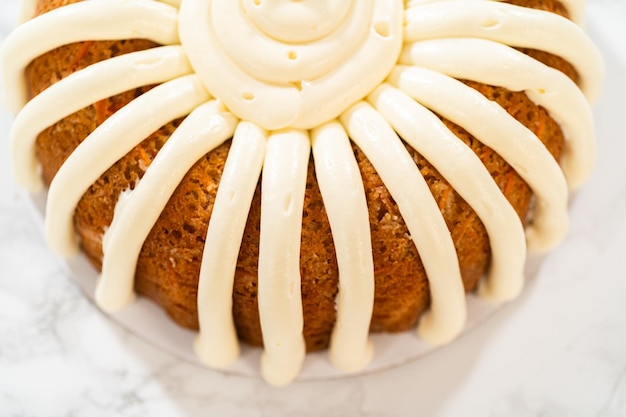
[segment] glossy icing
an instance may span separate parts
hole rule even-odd
[[[372,357],[373,347],[368,339],[370,320],[373,308],[374,290],[374,271],[369,224],[369,217],[361,175],[344,127],[340,123],[333,121],[312,130],[312,147],[315,164],[316,176],[329,218],[339,266],[339,292],[337,302],[337,317],[330,344],[329,357],[336,367],[349,372],[362,369]]]
[[[335,243],[340,277],[336,320],[329,352],[332,363],[348,372],[364,368],[373,354],[368,335],[374,293],[373,266],[365,192],[349,141],[356,143],[371,161],[397,203],[429,276],[432,303],[418,325],[419,334],[430,343],[447,343],[460,333],[466,320],[465,296],[453,241],[431,193],[400,138],[424,155],[475,210],[487,229],[493,252],[492,265],[479,293],[497,300],[509,300],[521,291],[527,240],[529,248],[543,250],[558,243],[566,231],[567,187],[576,188],[589,176],[594,160],[594,132],[589,104],[601,91],[602,58],[581,28],[584,0],[563,1],[573,21],[545,12],[488,0],[240,0],[94,0],[69,5],[27,21],[10,35],[1,50],[7,105],[17,113],[11,138],[15,177],[32,191],[42,187],[33,145],[40,131],[83,106],[138,86],[162,83],[114,114],[83,141],[58,172],[49,189],[46,236],[54,250],[66,255],[76,252],[77,243],[72,223],[74,209],[85,190],[111,165],[153,131],[174,118],[186,117],[132,190],[120,194],[113,221],[105,235],[103,267],[95,298],[105,310],[117,310],[132,300],[135,263],[144,240],[180,179],[194,162],[227,139],[233,139],[207,233],[198,291],[200,331],[194,347],[202,361],[213,367],[225,367],[237,357],[239,349],[231,312],[233,276],[247,215],[259,176],[262,171],[261,229],[258,302],[265,348],[261,366],[264,378],[274,385],[285,385],[297,376],[305,354],[300,291],[299,251],[305,179],[311,152]],[[122,39],[144,37],[166,46],[106,60],[71,74],[28,102],[23,70],[34,58],[61,45],[82,40]],[[525,234],[520,221],[477,157],[440,122],[435,112],[461,126],[498,152],[525,179],[537,197],[534,219]],[[567,140],[561,169],[536,136],[498,106],[456,79],[469,79],[525,93],[560,123]],[[512,47],[538,48],[567,59],[580,74],[581,88],[560,73],[519,52]],[[34,0],[24,1],[25,16],[35,11]]]

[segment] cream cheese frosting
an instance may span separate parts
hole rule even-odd
[[[492,262],[479,294],[499,301],[513,299],[522,289],[526,248],[543,251],[557,244],[566,233],[568,188],[578,188],[590,174],[594,162],[595,142],[590,106],[601,90],[603,67],[601,56],[582,29],[584,0],[562,1],[572,20],[550,13],[490,0],[92,0],[68,5],[26,21],[35,11],[35,0],[24,0],[24,23],[8,37],[1,51],[7,105],[18,114],[10,137],[15,178],[34,192],[43,186],[33,146],[39,133],[62,118],[91,103],[139,86],[160,84],[114,114],[88,136],[62,166],[49,187],[45,236],[54,250],[68,256],[79,249],[71,218],[84,191],[109,167],[152,132],[175,118],[185,118],[132,190],[121,193],[113,220],[104,237],[102,270],[95,297],[102,309],[115,311],[133,300],[134,270],[142,243],[185,172],[203,155],[233,137],[208,229],[198,288],[199,334],[194,347],[200,359],[211,367],[224,368],[239,356],[239,347],[231,310],[234,271],[248,212],[259,177],[262,182],[258,299],[264,346],[260,373],[270,384],[285,385],[298,376],[305,354],[299,263],[301,224],[307,168],[311,154],[336,248],[339,273],[337,316],[328,355],[337,368],[352,372],[366,367],[374,352],[368,335],[373,303],[374,271],[365,193],[350,141],[365,153],[397,203],[427,272],[432,299],[430,309],[419,321],[418,334],[433,344],[446,344],[462,331],[466,318],[466,300],[452,237],[425,181],[405,147],[403,141],[426,157],[477,213],[486,228],[492,246]],[[82,40],[111,40],[144,37],[164,46],[103,61],[69,75],[29,101],[23,70],[34,58],[57,47]],[[461,82],[460,78],[523,92],[560,124],[567,140],[560,167],[537,137],[500,107]],[[453,121],[500,154],[530,186],[537,198],[532,222],[527,231],[476,155],[444,126],[437,114]],[[580,87],[561,73],[514,49],[520,47],[539,49],[562,57],[574,66],[580,77]]]

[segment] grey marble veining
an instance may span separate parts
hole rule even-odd
[[[257,378],[231,376],[198,367],[150,345],[100,312],[80,291],[57,258],[45,247],[39,222],[32,216],[27,197],[10,178],[7,137],[12,117],[3,110],[0,115],[0,416],[237,416],[248,417],[275,416],[458,416],[525,417],[529,416],[608,417],[626,416],[626,183],[626,170],[623,158],[626,152],[622,122],[626,112],[625,97],[626,49],[623,44],[626,3],[616,0],[591,0],[589,6],[588,30],[601,47],[607,61],[607,89],[596,107],[599,159],[593,178],[572,200],[570,233],[562,246],[547,256],[531,274],[523,295],[454,343],[416,361],[386,371],[329,381],[299,382],[282,389],[271,388]],[[12,27],[16,9],[14,0],[0,0],[0,42]]]

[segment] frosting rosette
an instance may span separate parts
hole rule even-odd
[[[240,118],[252,121],[267,129],[296,128],[309,129],[335,118],[349,106],[363,97],[384,80],[397,61],[402,43],[403,4],[399,1],[380,1],[370,0],[352,1],[230,0],[186,0],[181,4],[180,19],[180,31],[181,41],[196,72],[212,95],[220,98],[229,109]]]

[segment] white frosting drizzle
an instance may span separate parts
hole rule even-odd
[[[558,0],[564,6],[568,13],[570,19],[578,25],[582,25],[585,12],[585,0]],[[433,3],[438,3],[442,4],[451,0],[405,0],[406,5],[406,9],[408,10],[428,4]],[[508,0],[491,0],[494,2],[503,2]]]
[[[591,113],[586,98],[568,77],[498,42],[544,50],[566,58],[577,68],[588,97],[593,100],[600,88],[603,69],[598,52],[576,26],[553,14],[490,1],[426,0],[92,0],[61,7],[23,24],[4,41],[1,54],[7,102],[16,113],[28,97],[23,71],[34,58],[57,47],[77,41],[146,38],[165,45],[182,44],[127,55],[99,63],[66,77],[29,102],[17,117],[12,138],[16,178],[34,190],[41,183],[34,157],[35,138],[43,129],[88,104],[139,86],[164,82],[115,113],[82,142],[57,173],[49,192],[45,233],[53,249],[66,255],[77,251],[72,216],[83,193],[109,167],[164,123],[193,112],[170,138],[135,188],[120,194],[113,221],[103,239],[103,273],[95,296],[104,309],[115,310],[132,300],[134,268],[141,245],[177,183],[194,161],[236,132],[219,187],[207,235],[198,288],[198,308],[201,331],[194,348],[209,366],[224,367],[238,355],[231,296],[238,251],[252,197],[263,166],[258,299],[265,348],[261,373],[271,384],[284,385],[296,377],[305,354],[299,264],[302,209],[312,140],[317,175],[335,243],[340,277],[336,324],[331,338],[330,357],[337,367],[350,371],[364,367],[372,353],[367,334],[373,301],[373,268],[364,189],[345,129],[370,160],[397,203],[427,271],[431,292],[431,309],[420,319],[419,334],[432,343],[447,343],[462,330],[466,315],[464,291],[453,241],[431,192],[392,124],[407,142],[432,162],[479,215],[490,236],[493,258],[489,278],[480,293],[505,300],[519,292],[525,248],[521,223],[475,155],[424,106],[458,124],[503,156],[530,185],[538,198],[535,218],[527,233],[530,246],[544,248],[558,241],[566,228],[564,178],[575,188],[589,175],[595,152]],[[523,91],[562,125],[567,141],[562,165],[565,177],[535,136],[496,105],[449,76]],[[561,0],[575,23],[582,24],[584,0]],[[35,12],[35,0],[25,0],[23,17]],[[403,41],[408,41],[399,60],[410,67],[396,67]],[[376,108],[360,100],[367,95]],[[391,85],[377,86],[388,76]]]
[[[99,306],[108,311],[116,311],[125,306],[134,296],[133,284],[137,260],[144,242],[172,194],[186,173],[196,161],[232,136],[237,120],[229,113],[223,111],[220,102],[209,101],[196,108],[182,123],[163,146],[144,174],[134,190],[130,192],[122,207],[118,204],[115,211],[113,222],[105,234],[106,240],[103,244],[103,258],[102,271],[96,291],[96,300]],[[195,95],[196,91],[189,92]],[[165,97],[164,102],[169,102]]]
[[[12,156],[14,160],[26,162],[21,164],[15,164],[13,174],[18,181],[32,191],[40,190],[44,185],[39,172],[39,163],[34,152],[34,145],[38,134],[59,120],[95,102],[143,85],[161,83],[192,72],[181,46],[165,46],[158,48],[127,54],[94,64],[70,75],[54,84],[27,103],[17,116],[14,122],[10,137]]]
[[[175,8],[151,0],[110,0],[108,1],[84,1],[56,9],[36,17],[18,27],[7,38],[3,46],[0,58],[3,68],[3,85],[6,91],[7,105],[11,110],[17,113],[27,100],[27,90],[24,75],[24,69],[35,58],[60,46],[86,40],[103,40],[145,38],[163,44],[178,44],[177,19],[177,12]],[[110,24],[116,20],[125,24]]]
[[[380,176],[397,204],[419,253],[430,283],[431,299],[430,311],[422,316],[418,329],[420,336],[432,344],[445,344],[458,335],[466,321],[466,301],[457,256],[451,236],[435,200],[419,170],[400,139],[389,124],[380,113],[368,104],[359,102],[341,116],[341,120],[353,140],[365,154]]]
[[[221,178],[208,228],[201,267],[198,291],[198,312],[200,331],[195,343],[195,352],[206,365],[223,369],[239,356],[239,346],[232,313],[232,292],[236,265],[249,210],[261,171],[265,153],[265,149],[268,133],[253,123],[242,121],[237,126]]]
[[[507,46],[487,40],[464,38],[452,38],[416,42],[406,46],[400,59],[401,63],[418,65],[456,78],[467,79],[492,85],[502,86],[512,91],[524,91],[533,102],[547,109],[551,117],[561,125],[566,142],[561,165],[570,188],[576,189],[587,179],[593,168],[595,160],[595,138],[592,115],[588,102],[576,84],[561,72],[545,65]]]
[[[261,372],[264,378],[273,385],[286,385],[299,373],[305,354],[305,344],[302,332],[303,326],[300,274],[300,247],[302,214],[310,149],[310,141],[307,132],[300,130],[284,130],[271,133],[268,139],[261,185],[262,189],[258,276],[258,306],[264,345],[264,351],[261,362]]]
[[[580,76],[580,87],[592,103],[599,95],[602,86],[603,62],[599,52],[581,28],[569,20],[556,14],[508,4],[491,3],[480,0],[452,0],[411,9],[406,12],[405,42],[450,37],[469,37],[487,39],[513,46],[538,49],[558,55],[574,65]]]
[[[586,3],[585,0],[559,0],[560,3],[565,7],[568,12],[569,18],[574,22],[580,26],[582,26],[585,13],[585,7]],[[500,1],[505,1],[503,0],[497,0]]]
[[[529,248],[536,250],[545,250],[559,243],[567,232],[567,205],[568,193],[566,181],[558,164],[542,143],[533,133],[494,102],[489,100],[472,88],[458,81],[439,73],[422,68],[397,66],[390,76],[389,81],[408,94],[426,107],[467,130],[475,137],[479,137],[482,143],[492,148],[509,163],[532,189],[537,199],[536,206],[532,222],[526,231]],[[476,119],[482,122],[475,123]]]
[[[33,17],[36,11],[37,0],[24,0],[20,3],[19,18],[19,23],[23,23],[27,21]]]
[[[348,372],[362,369],[369,363],[373,353],[373,347],[368,337],[374,298],[374,270],[369,223],[369,217],[362,178],[347,135],[343,127],[338,122],[331,122],[312,131],[312,146],[317,180],[319,185],[331,228],[336,251],[339,273],[339,289],[337,305],[337,317],[331,340],[329,356],[333,364],[340,369]]]
[[[163,3],[168,4],[177,8],[179,7],[182,0],[157,0],[155,1],[159,1]]]
[[[526,257],[526,250],[523,226],[515,211],[506,199],[477,155],[451,132],[437,116],[402,92],[388,85],[382,84],[368,98],[402,137],[408,143],[429,161],[471,207],[479,217],[484,225],[490,240],[492,256],[487,279],[488,291],[484,294],[496,300],[508,300],[518,295],[523,285],[523,270]]]
[[[210,98],[195,75],[188,75],[160,85],[140,96],[111,116],[90,134],[74,151],[64,163],[52,181],[47,201],[45,231],[48,243],[53,250],[66,256],[76,253],[78,249],[73,224],[73,213],[84,192],[111,166],[145,138],[169,121],[186,115],[197,106]]]

